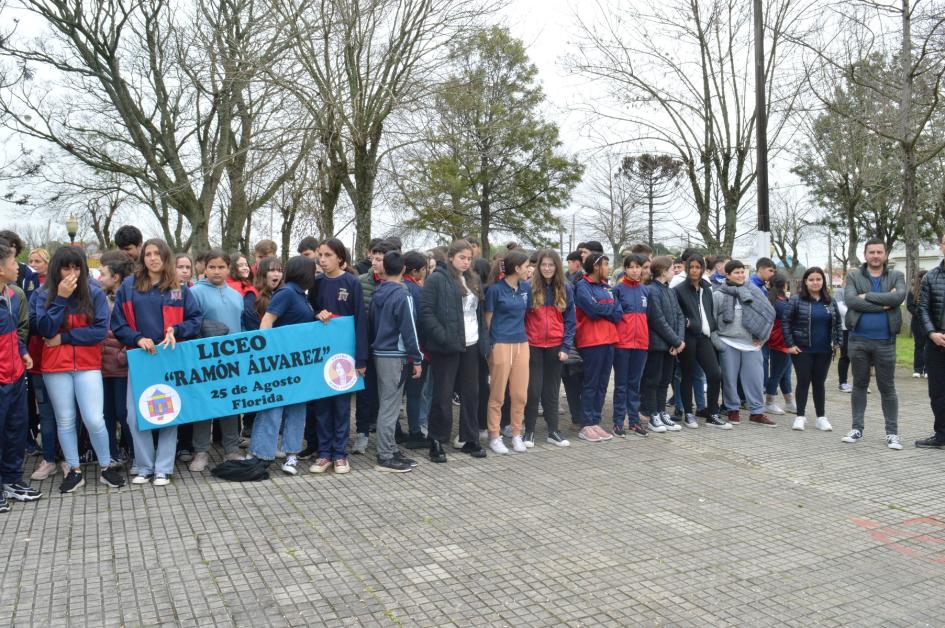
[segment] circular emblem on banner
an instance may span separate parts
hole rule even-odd
[[[330,357],[325,364],[324,375],[327,385],[334,390],[339,391],[344,391],[349,389],[354,386],[357,381],[357,375],[354,359],[349,354],[340,353]]]
[[[138,403],[139,411],[145,420],[152,424],[161,426],[169,424],[176,419],[180,412],[182,403],[179,395],[172,387],[165,384],[157,384],[146,388],[139,398]]]

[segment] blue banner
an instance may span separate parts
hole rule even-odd
[[[316,322],[177,343],[175,350],[158,348],[156,356],[139,349],[128,351],[130,385],[137,404],[137,422],[141,431],[262,410],[360,390],[365,386],[355,370],[355,332],[353,317],[331,318],[328,323]]]

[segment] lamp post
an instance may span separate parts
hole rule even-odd
[[[761,0],[753,0],[754,52],[755,86],[756,164],[757,200],[757,226],[756,255],[761,256],[769,247],[770,241],[768,171],[767,120],[765,85],[764,34],[764,25]]]
[[[75,237],[77,233],[78,227],[77,219],[72,215],[70,215],[66,222],[67,233],[68,233],[70,240],[70,245],[75,245]]]

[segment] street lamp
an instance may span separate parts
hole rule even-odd
[[[75,245],[75,237],[77,233],[78,227],[77,219],[72,215],[70,215],[66,222],[67,232],[69,236],[71,245]]]

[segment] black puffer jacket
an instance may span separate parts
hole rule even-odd
[[[660,281],[654,280],[649,285],[647,312],[647,319],[649,330],[649,351],[667,351],[683,342],[685,330],[685,319],[674,291]]]
[[[796,346],[803,347],[809,347],[811,342],[810,333],[812,300],[802,299],[798,294],[794,294],[783,309],[781,323],[785,346],[789,348]],[[832,347],[839,347],[842,343],[842,333],[841,318],[835,301],[831,300],[828,306],[831,317],[830,339]]]
[[[945,260],[926,274],[921,283],[916,314],[920,324],[920,330],[927,335],[933,332],[945,330]]]
[[[420,334],[422,343],[427,352],[437,354],[452,354],[465,352],[465,330],[460,286],[450,276],[444,267],[438,266],[432,275],[427,278],[423,287],[419,309]],[[480,298],[477,311],[479,326],[479,349],[484,357],[488,352],[488,335],[483,324],[482,309],[482,300]]]

